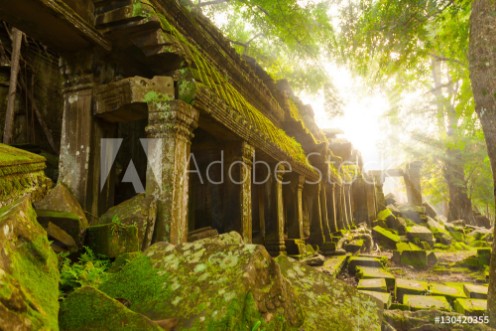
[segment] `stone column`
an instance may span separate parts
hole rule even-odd
[[[64,183],[77,199],[89,217],[93,214],[90,209],[93,194],[90,194],[92,190],[92,176],[93,168],[91,156],[100,152],[93,150],[93,119],[92,104],[94,80],[92,72],[93,58],[87,54],[81,54],[71,62],[65,60],[62,67],[63,76],[65,80],[63,90],[64,104],[61,135],[58,183]],[[96,180],[98,184],[98,175]]]
[[[284,164],[278,164],[275,169],[275,173],[270,175],[276,177],[271,179],[270,185],[272,185],[272,190],[270,190],[271,196],[267,197],[267,198],[272,200],[269,206],[273,209],[268,211],[272,217],[266,220],[266,226],[267,230],[266,237],[266,247],[270,254],[275,256],[286,251],[284,233],[283,186],[283,173],[285,169]]]
[[[224,198],[225,202],[224,217],[225,226],[228,231],[236,231],[240,233],[246,243],[252,243],[252,167],[255,150],[252,146],[245,142],[237,142],[226,147],[225,155],[225,164],[224,169],[225,173],[224,177],[225,183]]]
[[[146,129],[148,139],[148,150],[149,162],[147,172],[146,194],[154,196],[157,200],[157,217],[154,235],[154,241],[166,241],[175,244],[187,241],[188,231],[188,193],[189,179],[188,175],[190,150],[193,131],[198,126],[199,113],[196,109],[180,100],[172,101],[157,101],[148,103],[148,125]]]
[[[421,163],[419,162],[412,162],[407,165],[405,171],[405,182],[407,193],[408,203],[413,206],[422,206],[422,199],[420,179],[420,175]]]
[[[336,233],[339,229],[339,227],[337,223],[337,215],[336,194],[336,184],[334,183],[329,185],[329,193],[327,196],[329,209],[328,209],[330,221],[331,231]]]
[[[255,150],[252,146],[245,142],[243,142],[241,146],[242,164],[240,171],[240,177],[242,181],[240,192],[240,205],[241,213],[242,235],[246,243],[252,243],[252,170],[252,166]]]
[[[299,238],[304,240],[305,236],[304,232],[303,215],[303,189],[305,182],[305,176],[298,176],[297,197],[297,216],[298,224]]]

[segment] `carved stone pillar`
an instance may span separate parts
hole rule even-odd
[[[162,101],[150,102],[148,106],[148,125],[146,129],[148,139],[148,152],[149,160],[147,172],[146,194],[154,196],[157,200],[157,217],[154,237],[154,241],[166,241],[176,244],[187,241],[188,229],[188,189],[189,179],[188,174],[190,149],[193,130],[197,127],[199,115],[197,110],[179,99],[172,101]]]
[[[225,173],[224,177],[225,181],[224,193],[223,198],[225,207],[224,212],[224,226],[227,231],[236,231],[240,233],[246,243],[252,243],[252,164],[255,151],[253,147],[245,142],[236,142],[226,146],[225,153],[225,165],[224,169]]]
[[[75,196],[85,211],[89,212],[88,217],[92,214],[90,210],[92,194],[92,175],[93,169],[91,157],[94,153],[99,154],[99,151],[93,151],[93,121],[92,104],[94,80],[92,69],[93,60],[90,54],[80,54],[77,60],[70,62],[64,61],[62,72],[65,80],[63,91],[64,104],[61,135],[59,167],[59,183],[65,184]]]
[[[266,226],[267,230],[266,235],[266,247],[270,254],[275,256],[286,251],[284,233],[284,222],[283,189],[283,175],[285,168],[283,164],[278,164],[273,175],[277,178],[271,178],[271,180],[268,184],[272,185],[272,189],[270,190],[270,194],[267,198],[271,200],[270,206],[271,210],[266,211],[270,213],[271,217],[266,220]]]
[[[255,150],[252,146],[245,142],[243,142],[241,147],[242,161],[240,172],[240,177],[242,181],[240,191],[240,205],[241,213],[242,235],[246,243],[252,243],[252,171],[252,166]]]
[[[305,182],[305,176],[298,176],[297,187],[297,210],[298,230],[300,240],[305,238],[304,230],[303,217],[303,189]]]

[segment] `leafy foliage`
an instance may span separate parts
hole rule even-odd
[[[299,91],[305,91],[315,94],[320,91],[326,95],[327,109],[335,112],[341,108],[342,103],[333,85],[332,79],[325,70],[321,63],[337,48],[334,29],[329,16],[330,2],[321,0],[311,1],[301,1],[293,0],[283,1],[261,0],[226,0],[224,1],[199,1],[194,4],[221,29],[237,51],[246,56],[254,58],[275,80],[287,79],[293,88]]]
[[[339,42],[342,62],[346,63],[373,84],[380,84],[388,95],[392,106],[388,114],[388,120],[395,129],[389,131],[389,149],[395,148],[394,155],[403,155],[404,160],[411,158],[423,161],[424,173],[423,188],[434,204],[449,200],[448,191],[466,191],[474,206],[483,212],[494,206],[490,166],[481,126],[475,115],[468,66],[468,39],[470,20],[471,0],[442,0],[438,1],[420,0],[401,0],[397,1],[381,0],[359,0],[342,3]],[[407,99],[414,99],[413,103],[407,104]]]
[[[72,262],[69,258],[67,253],[60,253],[59,256],[60,280],[60,289],[63,295],[70,292],[79,287],[86,285],[97,286],[103,283],[107,278],[107,271],[111,263],[107,257],[102,256],[98,256],[88,247],[84,247],[85,251],[79,258],[77,262]]]

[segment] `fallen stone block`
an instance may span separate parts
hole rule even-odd
[[[78,201],[70,191],[64,184],[60,183],[47,193],[47,195],[41,200],[33,204],[39,217],[39,221],[46,224],[50,221],[64,230],[75,238],[79,245],[84,242],[84,233],[89,224],[86,216]],[[75,220],[77,220],[79,224],[75,225]],[[75,231],[80,231],[76,235]]]
[[[352,275],[354,275],[356,271],[356,267],[359,266],[382,268],[383,266],[379,258],[371,257],[355,256],[353,256],[349,258],[348,263],[348,272]]]
[[[49,238],[55,241],[52,246],[57,253],[57,249],[53,247],[61,247],[61,251],[78,252],[78,246],[74,238],[62,229],[53,223],[49,222],[46,230]]]
[[[434,283],[429,283],[429,294],[435,296],[445,296],[451,304],[454,300],[458,298],[467,298],[463,290],[462,284],[460,283],[456,285],[452,284]]]
[[[468,298],[481,299],[487,299],[488,291],[488,286],[486,285],[465,284],[464,284],[463,287],[464,292]]]
[[[386,282],[388,290],[390,290],[394,289],[395,283],[395,277],[389,272],[381,268],[368,267],[364,267],[358,266],[357,268],[356,266],[356,271],[357,279],[383,278]]]
[[[138,233],[139,247],[143,250],[150,246],[155,225],[157,210],[156,200],[151,196],[147,196],[144,194],[139,194],[107,210],[99,219],[99,224],[109,224],[114,222],[118,222],[123,225],[132,225],[136,226]]]
[[[477,251],[477,256],[478,260],[481,265],[489,265],[491,256],[491,248],[478,248]]]
[[[399,262],[400,265],[411,266],[417,269],[423,269],[427,267],[427,254],[425,250],[422,250],[417,246],[411,243],[406,243],[402,242],[397,244],[396,249],[397,247],[397,252],[393,252],[394,257],[392,261]]]
[[[306,264],[310,266],[321,266],[324,264],[325,258],[323,255],[319,254],[312,256],[301,261],[301,262]]]
[[[322,267],[322,271],[332,276],[333,277],[337,277],[337,276],[342,270],[347,261],[349,256],[347,255],[335,255],[337,256],[332,256],[327,258],[324,263]]]
[[[70,212],[66,212],[46,210],[37,210],[37,219],[40,224],[45,228],[50,236],[50,231],[47,230],[50,223],[56,226],[61,229],[73,238],[78,247],[82,247],[84,240],[84,229],[81,228],[81,221],[80,216],[74,213]]]
[[[41,225],[36,221],[36,214],[28,198],[23,198],[10,205],[0,209],[0,241],[2,248],[0,252],[0,330],[58,330],[59,290],[59,279],[58,260],[56,255],[52,250],[45,231]]]
[[[104,293],[90,286],[84,286],[69,294],[66,299],[62,301],[59,320],[61,330],[70,331],[88,330],[88,331],[111,330],[151,330],[158,331],[163,330],[159,325],[143,315],[135,312],[129,309],[120,302],[110,297]]]
[[[487,300],[481,299],[456,299],[454,302],[454,307],[455,311],[468,316],[480,316],[485,314],[487,309]]]
[[[372,278],[370,279],[360,279],[358,283],[357,288],[359,290],[371,291],[380,292],[387,292],[387,286],[386,282],[384,278]]]
[[[401,205],[402,206],[398,206],[400,213],[403,218],[408,219],[418,224],[426,224],[427,220],[427,217],[425,208],[421,206]]]
[[[397,301],[406,304],[403,299],[405,294],[412,294],[421,295],[427,293],[428,289],[428,283],[423,281],[419,281],[397,278],[395,285],[395,296]]]
[[[427,264],[430,268],[431,267],[437,264],[438,260],[436,255],[434,251],[432,251],[427,254]]]
[[[378,243],[381,247],[388,249],[395,249],[398,242],[400,242],[400,237],[396,234],[380,226],[375,226],[372,231],[374,238]]]
[[[403,303],[410,306],[411,310],[418,310],[427,309],[432,310],[432,309],[448,311],[452,310],[450,305],[446,298],[442,296],[436,296],[414,295],[404,295],[403,299]]]
[[[432,248],[434,245],[434,237],[432,233],[427,227],[416,225],[417,226],[408,227],[407,230],[407,238],[415,243],[420,242],[427,242]]]
[[[365,290],[359,290],[360,293],[363,293],[372,297],[379,302],[379,304],[383,305],[384,309],[388,309],[391,305],[391,294],[386,292],[380,292]]]
[[[214,238],[218,236],[219,234],[217,230],[216,229],[209,226],[210,227],[205,227],[191,231],[188,234],[188,241],[191,242],[207,238]]]
[[[345,244],[344,247],[345,251],[351,253],[355,253],[361,250],[364,245],[364,240],[362,239],[355,239]]]
[[[104,224],[91,226],[87,229],[86,244],[97,254],[102,254],[112,258],[114,258],[121,254],[131,252],[139,251],[140,249],[138,235],[138,231],[135,225],[122,225],[114,223],[109,224]]]

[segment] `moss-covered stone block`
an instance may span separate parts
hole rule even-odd
[[[400,237],[396,234],[395,233],[384,228],[380,226],[375,226],[372,231],[374,238],[378,243],[378,244],[384,248],[389,249],[394,249],[396,248],[396,244],[400,242]]]
[[[144,315],[153,320],[177,319],[177,330],[241,330],[250,329],[260,321],[260,327],[269,330],[290,330],[299,326],[303,321],[301,310],[290,284],[282,275],[280,269],[263,246],[244,244],[238,233],[221,234],[216,238],[208,238],[175,246],[165,242],[156,243],[123,265],[98,288],[112,298],[121,298],[128,301],[130,309]]]
[[[148,248],[151,243],[157,212],[157,205],[155,199],[151,196],[147,196],[143,193],[137,195],[132,198],[125,201],[116,206],[112,207],[103,214],[99,219],[99,224],[108,224],[117,222],[123,225],[134,225],[138,230],[139,247],[142,249]]]
[[[415,268],[416,269],[423,269],[427,268],[428,265],[427,260],[427,254],[425,250],[404,250],[400,252],[400,264],[406,266],[411,266]]]
[[[386,292],[381,292],[366,290],[359,290],[359,292],[370,296],[377,300],[382,306],[383,304],[384,309],[388,309],[390,306],[392,301],[391,296],[391,294]]]
[[[55,225],[63,230],[72,237],[78,246],[81,247],[84,241],[83,234],[85,230],[81,229],[80,216],[74,213],[70,212],[64,212],[48,210],[37,210],[37,219],[40,224],[47,230],[50,223]]]
[[[303,309],[304,322],[297,330],[349,330],[381,330],[381,319],[383,306],[370,296],[359,293],[355,288],[338,279],[334,279],[327,275],[305,265],[292,262],[289,258],[280,255],[276,260],[281,269],[282,274],[288,279],[295,292],[297,300]]]
[[[33,201],[41,199],[52,185],[51,180],[45,176],[44,170],[46,167],[46,160],[43,156],[29,152],[25,150],[19,149],[12,146],[0,143],[0,208],[12,204],[23,197],[30,197]]]
[[[439,296],[445,296],[451,304],[454,300],[458,298],[466,298],[461,282],[457,287],[455,284],[429,283],[429,291],[430,295]]]
[[[349,242],[344,245],[344,248],[346,252],[355,253],[361,250],[365,242],[363,239],[355,239]]]
[[[359,266],[382,268],[383,266],[380,259],[375,257],[357,256],[353,256],[348,259],[348,272],[352,275],[354,275],[356,271],[356,267]]]
[[[480,316],[486,314],[487,306],[487,300],[481,299],[456,299],[454,302],[454,308],[456,312],[469,316]]]
[[[428,289],[428,283],[423,281],[418,281],[406,279],[397,278],[395,285],[395,294],[396,300],[405,304],[404,297],[407,294],[412,294],[421,295],[427,293]]]
[[[387,290],[387,286],[386,282],[384,278],[373,278],[369,279],[360,279],[358,283],[357,288],[359,290],[371,291],[380,292],[386,292]]]
[[[108,296],[102,292],[90,286],[84,286],[71,293],[61,304],[59,321],[61,330],[72,331],[101,331],[99,330],[118,331],[151,330],[158,331],[163,330],[159,325],[152,321],[147,317],[132,311],[118,301]]]
[[[408,311],[410,310],[410,306],[400,303],[394,302],[390,305],[389,309],[394,310]]]
[[[481,299],[487,299],[488,291],[488,285],[465,284],[464,284],[463,283],[463,288],[464,292],[468,298]]]
[[[434,309],[439,310],[450,311],[452,310],[450,305],[446,298],[442,296],[436,296],[414,295],[407,295],[409,294],[403,296],[403,304],[410,306],[411,310],[421,310],[426,309],[430,310]]]
[[[72,235],[74,234],[74,239],[81,245],[84,241],[84,233],[89,224],[86,216],[82,208],[77,200],[67,187],[63,184],[59,183],[51,190],[47,194],[43,199],[35,203],[34,206],[38,215],[39,219],[42,224],[47,224],[49,221],[64,229],[67,232]],[[74,225],[75,218],[77,218],[78,226]],[[74,233],[79,230],[79,233]]]
[[[491,253],[491,248],[478,248],[477,251],[477,257],[480,264],[481,265],[489,265],[490,261]]]
[[[57,257],[50,247],[46,232],[36,220],[36,214],[28,198],[23,198],[13,204],[0,209],[0,242],[2,246],[0,253],[0,328],[4,330],[58,330],[58,313],[59,307],[58,296],[59,274]]]
[[[407,238],[412,241],[415,242],[425,242],[429,244],[431,249],[434,245],[434,237],[432,233],[427,227],[423,226],[415,225],[417,226],[407,227]]]
[[[402,205],[398,207],[398,208],[400,212],[401,216],[412,221],[417,224],[426,224],[427,220],[427,217],[425,208],[421,206]]]
[[[91,226],[87,229],[86,244],[96,253],[105,255],[112,258],[124,253],[139,251],[140,249],[138,234],[138,228],[134,225],[122,225],[114,223],[109,224],[104,224]]]
[[[323,266],[322,267],[323,272],[327,273],[333,277],[337,277],[337,276],[343,269],[349,257],[349,255],[335,255],[337,256],[332,256],[327,258],[324,262]]]
[[[385,279],[387,286],[388,290],[394,289],[395,283],[395,279],[394,275],[387,271],[381,268],[367,267],[363,267],[360,266],[356,267],[356,274],[358,279],[359,279],[381,278]]]

